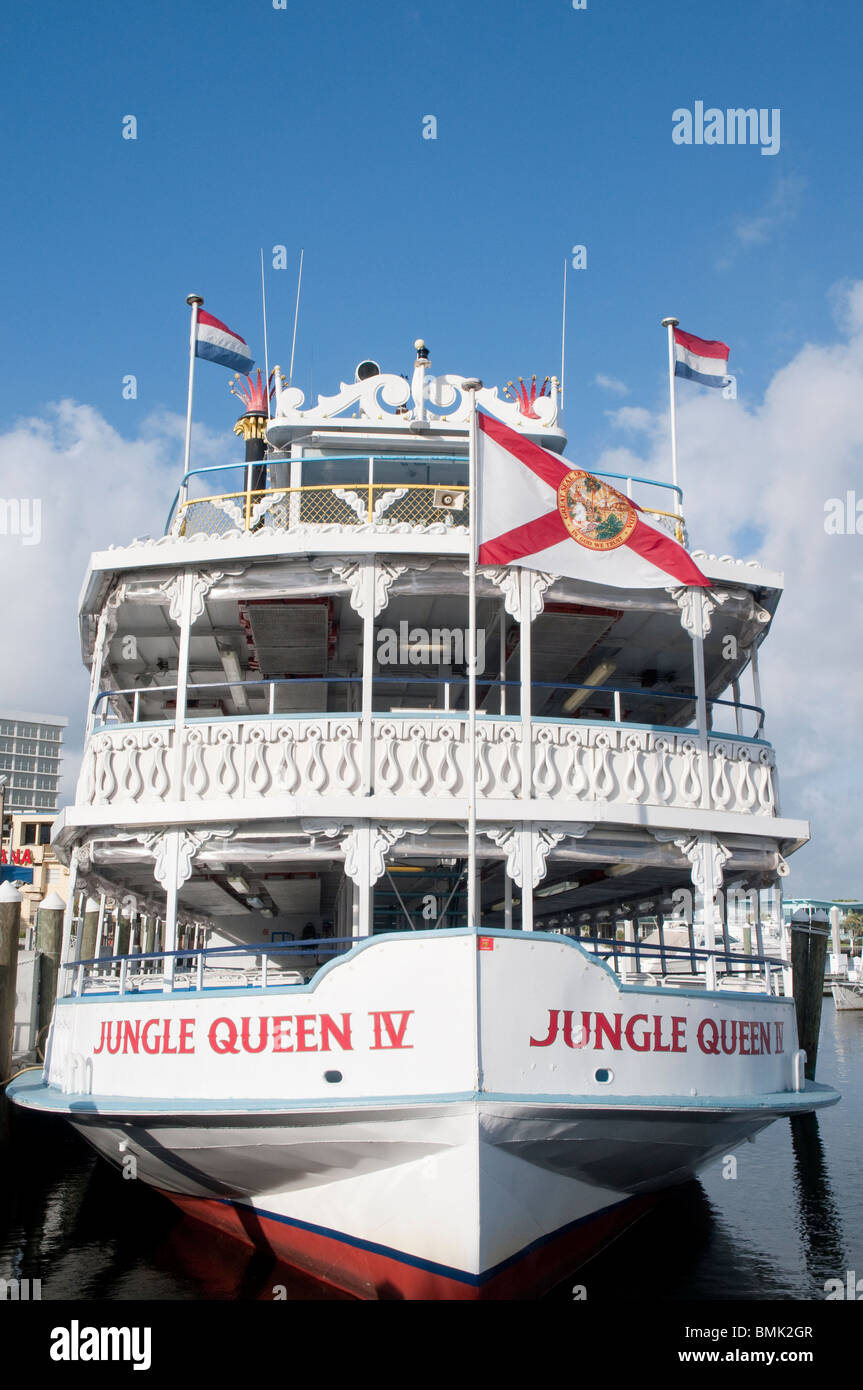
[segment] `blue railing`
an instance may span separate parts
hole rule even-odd
[[[304,960],[312,962],[315,971],[327,961],[375,938],[351,936],[301,939],[280,943],[254,943],[224,947],[208,947],[67,960],[63,967],[74,974],[73,998],[92,992],[118,994],[184,990],[192,992],[230,988],[261,989],[299,987],[298,980],[288,983],[268,973],[274,956],[299,957],[298,972]],[[605,961],[620,975],[620,961],[633,960],[638,973],[646,962],[659,962],[658,975],[674,977],[674,964],[689,964],[691,976],[708,975],[710,961],[715,969],[724,964],[730,976],[755,974],[764,977],[767,992],[771,992],[771,973],[787,968],[787,961],[764,954],[760,939],[757,953],[733,953],[727,941],[715,950],[695,945],[693,938],[688,946],[667,945],[663,940],[653,943],[578,935],[569,929],[552,933],[569,937]],[[257,962],[252,966],[236,965],[237,983],[223,978],[206,984],[206,972],[235,960],[240,962],[251,957]],[[409,928],[381,932],[377,936],[410,934]]]
[[[363,465],[368,471],[366,478],[328,479],[335,486],[343,486],[346,482],[352,486],[396,486],[401,479],[386,476],[374,477],[374,465],[377,460],[385,465],[383,473],[390,472],[389,465],[421,466],[439,464],[468,466],[467,453],[442,455],[432,454],[378,454],[368,453],[296,458],[283,458],[233,464],[208,466],[191,470],[185,474],[171,504],[165,526],[165,535],[169,534],[179,502],[192,478],[214,475],[239,475],[242,485],[218,496],[233,496],[241,493],[258,494],[262,489],[251,487],[252,470],[275,467],[286,468],[294,461],[311,472],[337,464]],[[683,491],[678,485],[653,478],[610,471],[594,470],[593,476],[624,484],[627,494],[631,497],[633,485],[655,488],[674,494],[675,511],[682,512]],[[447,478],[428,478],[429,485],[446,484]],[[266,491],[281,486],[270,482]],[[188,498],[190,502],[209,499]]]
[[[258,709],[237,712],[247,717],[312,715],[318,717],[359,714],[359,708],[350,708],[346,699],[344,708],[327,711],[314,704],[307,710],[276,711],[276,689],[289,686],[362,687],[362,677],[325,675],[239,681],[223,681],[189,685],[186,689],[187,712],[191,703],[210,692],[228,692],[236,707],[235,691],[267,693],[267,698]],[[534,691],[550,690],[564,696],[564,708],[569,694],[585,692],[588,698],[600,696],[608,698],[610,721],[616,723],[637,723],[633,717],[623,718],[622,700],[650,701],[657,706],[669,701],[673,707],[695,706],[696,695],[637,687],[534,681],[531,687]],[[374,675],[373,687],[420,687],[420,691],[443,693],[444,705],[425,710],[429,715],[447,717],[465,712],[469,682],[463,677],[427,676],[392,676]],[[141,717],[141,700],[160,694],[177,694],[177,685],[154,686],[100,692],[93,703],[92,711],[103,727],[108,717],[105,711],[113,700],[125,700],[132,705],[132,724],[162,721],[171,718],[168,702],[164,700],[156,713],[146,713]],[[708,710],[725,709],[754,715],[754,738],[760,739],[766,715],[762,707],[742,701],[708,698]],[[487,699],[496,692],[521,690],[521,681],[481,677],[477,679],[478,699]],[[380,715],[399,715],[398,707],[379,708],[373,694],[373,713]],[[560,713],[536,716],[570,722],[563,707]],[[500,718],[499,714],[480,708],[477,713],[480,718]],[[461,703],[450,703],[453,690],[464,696]],[[583,720],[595,722],[598,716],[596,712],[579,716]],[[407,707],[405,714],[417,713],[416,707]],[[194,722],[195,715],[187,713],[187,722]],[[669,724],[671,728],[690,726]],[[201,716],[208,721],[216,716]],[[227,710],[219,711],[226,718]]]

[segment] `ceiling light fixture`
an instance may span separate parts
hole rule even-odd
[[[576,889],[580,886],[580,881],[576,880],[564,880],[536,890],[535,896],[540,897],[550,897]]]
[[[571,692],[564,702],[563,707],[563,713],[568,714],[573,712],[586,702],[592,692],[592,687],[601,686],[606,679],[616,670],[616,661],[607,660],[600,662],[588,676],[582,684],[585,688],[581,688]]]

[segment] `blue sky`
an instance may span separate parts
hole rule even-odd
[[[587,269],[570,272],[565,424],[574,461],[667,474],[665,313],[675,313],[687,331],[729,343],[739,402],[681,384],[680,473],[700,544],[785,567],[790,584],[772,642],[776,741],[793,755],[783,780],[789,814],[805,814],[814,791],[817,847],[802,852],[793,891],[862,893],[863,840],[849,838],[836,816],[859,807],[860,746],[814,755],[818,711],[802,717],[792,698],[802,644],[816,625],[825,648],[814,668],[837,722],[841,704],[862,684],[857,648],[832,641],[824,615],[844,582],[843,602],[860,603],[856,537],[824,538],[822,499],[856,484],[863,438],[863,301],[852,292],[861,270],[860,45],[863,17],[855,0],[730,0],[718,7],[653,0],[591,0],[578,12],[569,0],[353,4],[209,0],[136,4],[44,1],[6,6],[0,19],[0,102],[3,112],[2,318],[8,358],[0,378],[0,491],[10,497],[26,471],[32,490],[67,498],[82,557],[38,551],[47,649],[68,673],[69,695],[46,700],[42,657],[0,676],[0,697],[12,707],[83,709],[83,676],[66,638],[74,639],[74,599],[88,550],[160,527],[181,469],[182,432],[158,422],[185,412],[189,291],[242,335],[262,363],[259,247],[267,253],[270,359],[288,365],[299,247],[306,253],[295,384],[330,395],[369,354],[389,370],[410,372],[416,335],[430,344],[433,370],[480,375],[487,384],[559,371],[562,266],[574,245],[587,246]],[[671,139],[673,111],[704,105],[781,110],[781,148],[773,157],[752,146],[677,146]],[[200,464],[237,458],[228,371],[199,363],[195,409]],[[808,452],[797,451],[841,375],[846,391],[834,401],[828,460],[816,429]],[[40,421],[45,445],[34,453],[14,426],[23,416]],[[82,508],[89,485],[113,471],[117,490]],[[56,549],[66,513],[46,503],[46,536]],[[272,246],[287,246],[288,270],[272,270]],[[789,510],[803,483],[815,489],[798,515]],[[137,400],[122,399],[123,376],[137,376]],[[122,139],[124,116],[135,115],[138,139]],[[421,138],[426,115],[437,118],[437,139]],[[766,511],[758,480],[774,488]],[[793,452],[797,475],[783,475]]]
[[[2,225],[5,317],[14,330],[15,358],[0,383],[2,416],[37,410],[55,392],[90,401],[124,432],[155,407],[184,408],[187,291],[199,290],[208,308],[242,333],[262,360],[258,252],[281,243],[288,247],[289,269],[269,272],[271,350],[281,361],[289,357],[297,256],[305,246],[305,281],[297,359],[298,384],[329,392],[369,352],[391,369],[409,370],[412,339],[422,333],[445,370],[477,371],[488,381],[559,370],[561,267],[571,245],[587,245],[588,269],[571,275],[568,424],[587,452],[602,444],[607,396],[592,384],[597,372],[624,380],[638,401],[652,407],[663,390],[664,342],[657,322],[670,311],[692,332],[729,341],[741,391],[758,392],[791,345],[830,333],[827,289],[856,269],[859,238],[859,7],[847,0],[733,0],[720,6],[681,6],[660,0],[588,0],[587,11],[573,11],[571,1],[357,5],[336,0],[275,10],[270,0],[150,0],[144,5],[45,2],[7,7],[3,24],[6,204]],[[671,112],[700,99],[708,105],[781,108],[781,150],[772,158],[751,147],[678,147],[671,142]],[[203,369],[197,409],[215,428],[231,419],[223,371]],[[131,371],[138,377],[138,401],[121,400],[121,377]],[[122,117],[137,116],[138,140],[121,139]],[[420,138],[426,114],[438,118],[438,139]]]

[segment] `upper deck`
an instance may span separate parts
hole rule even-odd
[[[82,647],[92,677],[88,729],[76,803],[57,823],[58,845],[99,893],[129,892],[154,921],[166,912],[164,943],[172,950],[179,920],[216,923],[221,941],[246,941],[255,930],[297,931],[300,916],[335,920],[339,937],[415,923],[416,898],[433,899],[439,926],[465,916],[467,789],[476,787],[479,920],[532,927],[571,912],[663,910],[682,885],[720,888],[723,872],[759,886],[773,881],[809,829],[780,810],[758,679],[758,652],[780,597],[783,577],[752,563],[694,553],[712,587],[621,588],[514,567],[478,567],[475,620],[480,644],[475,742],[469,736],[467,650],[470,517],[467,402],[458,377],[432,378],[421,348],[411,381],[375,371],[307,409],[299,390],[279,386],[271,419],[262,402],[239,420],[247,458],[184,477],[163,535],[94,554],[81,599]],[[565,444],[556,382],[503,399],[494,388],[477,390],[477,404],[526,438],[596,472]],[[686,538],[682,493],[663,480],[601,473],[677,539]],[[153,874],[168,896],[161,908]]]

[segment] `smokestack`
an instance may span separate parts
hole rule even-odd
[[[243,401],[247,408],[244,414],[240,416],[234,427],[234,433],[245,440],[245,462],[251,464],[249,486],[252,493],[266,490],[266,428],[269,418],[267,393],[262,380],[260,367],[256,372],[257,382],[246,376],[247,387],[235,389],[240,379],[238,375],[231,383],[231,392]]]

